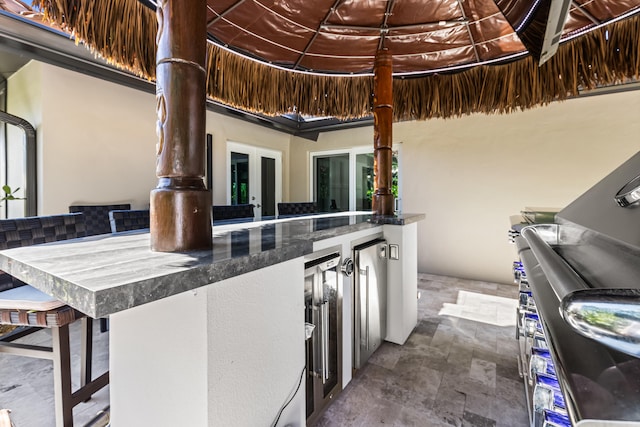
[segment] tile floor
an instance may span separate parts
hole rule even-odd
[[[518,376],[516,360],[517,348],[514,329],[517,290],[515,286],[420,274],[418,285],[421,291],[418,326],[403,347],[385,342],[359,372],[318,422],[319,427],[380,426],[479,426],[513,427],[528,426],[522,383]],[[11,408],[15,427],[53,427],[52,365],[47,361],[0,354],[0,408]],[[76,426],[86,425],[102,409],[108,406],[108,387],[99,392],[90,402],[82,404],[74,410]],[[99,374],[107,369],[108,362],[108,335],[96,332],[96,369]],[[29,343],[47,343],[48,331],[41,331],[29,337]],[[77,351],[73,351],[76,356],[72,361],[78,364]],[[72,334],[77,334],[77,328],[72,328]]]
[[[53,365],[51,361],[6,354],[0,354],[0,409],[7,408],[11,410],[11,419],[16,427],[55,427],[53,392]],[[94,419],[98,412],[109,406],[109,385],[95,394],[90,401],[81,403],[74,408],[74,421],[76,426],[84,426]],[[99,333],[99,322],[94,322],[94,379],[108,369],[108,333]],[[77,389],[79,382],[79,358],[80,322],[75,322],[70,328],[72,375],[73,390]],[[16,341],[28,344],[50,346],[50,330],[44,329]]]
[[[516,355],[518,351],[514,328],[517,290],[515,286],[420,274],[418,286],[421,291],[418,326],[403,346],[385,342],[347,386],[316,425],[322,427],[418,426],[423,427],[439,426],[516,427],[528,425],[528,416],[524,401],[524,388],[518,373]]]

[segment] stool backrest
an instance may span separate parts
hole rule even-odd
[[[278,217],[296,216],[307,215],[312,214],[317,212],[317,205],[313,202],[284,202],[282,203],[278,203]]]
[[[0,220],[0,249],[7,249],[32,245],[51,242],[86,236],[86,228],[83,214],[79,213],[66,214],[47,216],[39,216]]]
[[[131,208],[130,204],[106,204],[104,205],[73,205],[69,206],[69,213],[80,212],[84,214],[87,236],[111,233],[111,228],[109,216],[109,212],[113,210],[130,210]]]
[[[66,214],[47,216],[40,216],[0,220],[0,249],[8,249],[58,241],[80,237],[84,237],[86,233],[84,218],[83,213]],[[0,291],[24,285],[25,284],[6,273],[2,272],[0,275]]]
[[[109,212],[110,225],[112,233],[141,229],[146,229],[150,227],[150,211],[148,210],[114,210]]]
[[[221,221],[238,220],[237,222],[246,221],[252,221],[254,217],[254,204],[239,204],[237,205],[212,205],[212,211],[213,223],[219,222]]]

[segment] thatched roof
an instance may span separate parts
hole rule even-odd
[[[368,63],[381,43],[398,55],[394,70],[394,112],[396,120],[421,120],[436,117],[451,117],[474,113],[505,113],[533,107],[577,95],[579,91],[640,78],[640,16],[640,0],[594,0],[572,6],[558,53],[541,66],[526,50],[513,26],[526,27],[512,0],[490,2],[478,0],[437,0],[437,6],[420,15],[424,2],[413,0],[356,1],[325,0],[314,2],[306,0],[271,1],[261,0],[209,0],[208,95],[211,99],[233,107],[269,115],[290,113],[355,118],[371,115],[373,80]],[[155,40],[157,23],[154,11],[138,0],[35,0],[34,5],[44,13],[45,19],[70,32],[74,37],[108,61],[149,79],[155,77]],[[390,16],[415,20],[406,25],[386,18]],[[370,8],[358,13],[353,8],[357,3]],[[370,23],[383,18],[380,31]],[[253,9],[262,12],[257,20]],[[284,47],[287,38],[293,41]]]

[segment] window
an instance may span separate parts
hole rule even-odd
[[[16,196],[23,199],[0,202],[0,218],[16,218],[37,215],[36,169],[36,141],[35,128],[25,120],[6,112],[7,86],[5,81],[0,84],[0,126],[0,186],[9,185],[13,190],[20,189]]]

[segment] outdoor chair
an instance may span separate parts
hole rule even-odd
[[[69,206],[69,212],[71,213],[80,212],[84,214],[84,218],[87,236],[106,234],[111,233],[111,229],[109,216],[109,212],[115,210],[130,210],[131,208],[130,204],[106,204],[102,205],[73,205]]]
[[[237,205],[216,205],[212,206],[212,211],[213,225],[247,222],[253,221],[254,217],[254,204],[239,204]]]
[[[73,427],[73,407],[89,398],[109,382],[109,375],[108,371],[92,381],[92,319],[60,301],[15,278],[4,272],[0,272],[1,280],[5,289],[0,294],[0,324],[19,327],[0,338],[0,353],[4,353],[53,360],[55,415],[56,427]],[[85,227],[83,213],[68,214],[0,220],[0,250],[58,241],[85,236]],[[81,320],[81,359],[80,388],[73,393],[70,361],[70,348],[69,325],[77,320]],[[19,339],[42,328],[51,329],[52,343],[51,347],[29,345],[13,342]],[[51,250],[54,255],[56,248],[52,246]]]
[[[283,203],[278,203],[278,218],[284,218],[300,216],[311,215],[317,213],[317,205],[313,202],[285,202]]]
[[[150,228],[150,211],[148,210],[113,210],[109,212],[109,216],[111,231],[112,233],[119,232]]]

